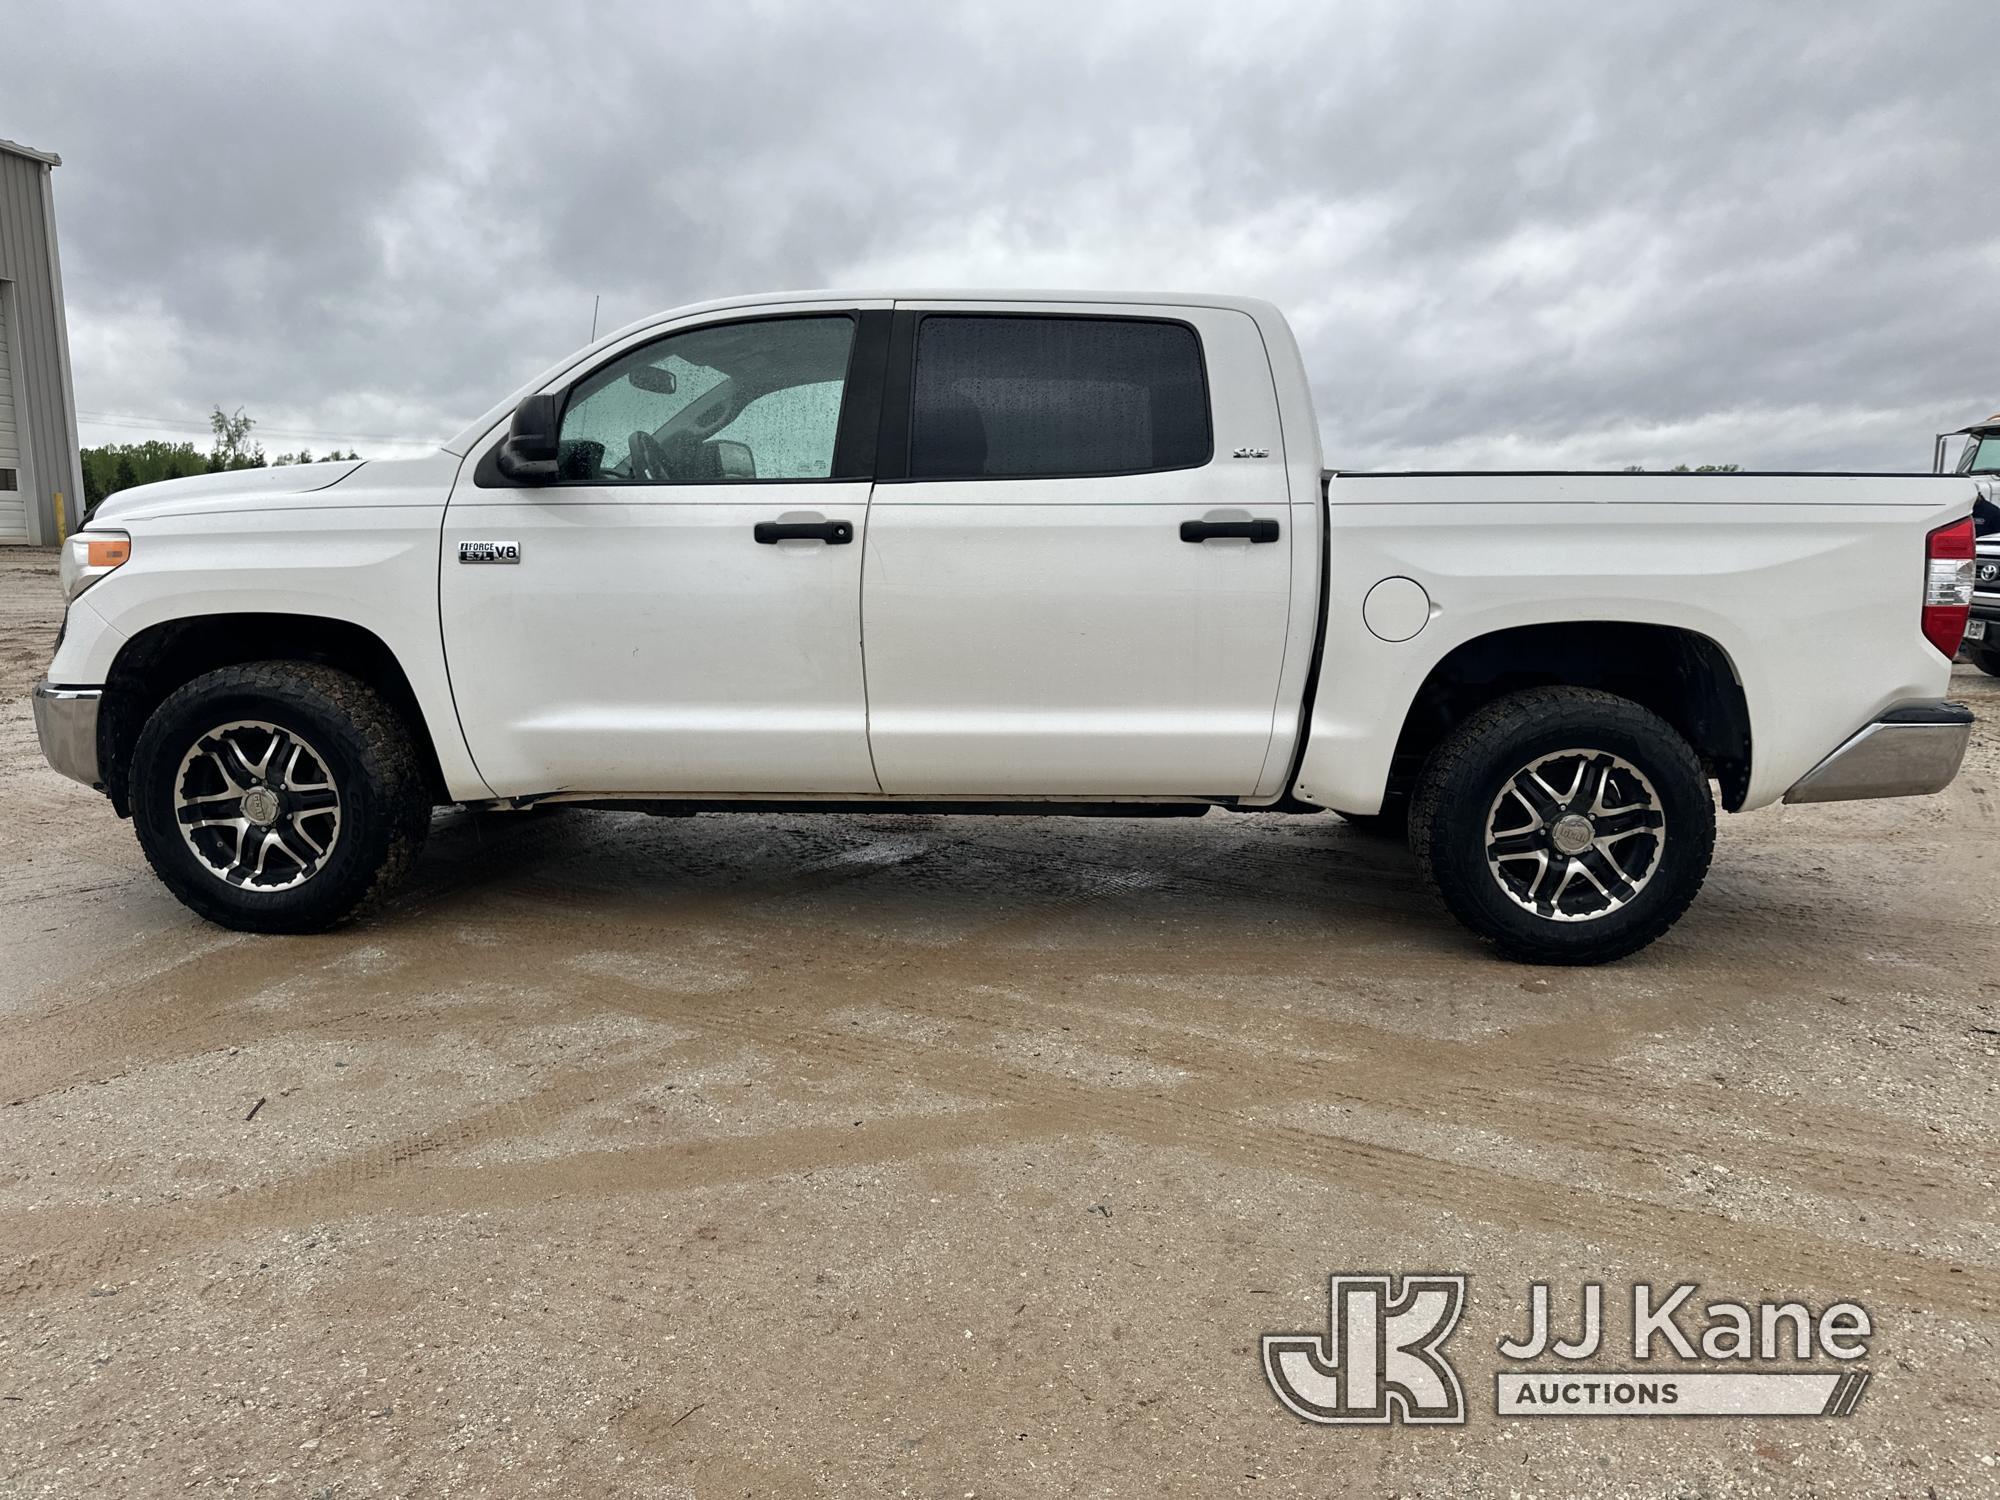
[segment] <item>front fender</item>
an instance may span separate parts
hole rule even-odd
[[[102,686],[111,682],[120,653],[154,627],[218,617],[277,616],[342,622],[378,638],[402,671],[429,733],[447,793],[459,801],[492,796],[469,756],[452,702],[438,622],[436,573],[442,506],[403,505],[371,509],[364,518],[336,509],[269,510],[234,515],[226,532],[205,517],[161,517],[132,527],[133,559],[73,601],[64,634],[49,675],[60,686]],[[243,659],[257,659],[255,638],[242,641]],[[260,628],[247,617],[244,631]]]

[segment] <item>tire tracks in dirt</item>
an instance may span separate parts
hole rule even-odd
[[[1018,999],[1021,985],[1060,978],[1075,983],[1086,952],[1022,952],[1020,939],[1149,885],[1216,884],[1154,862],[1147,875],[1124,878],[1108,864],[1048,896],[1019,901],[943,956],[927,951],[921,987],[890,972],[908,947],[877,938],[868,955],[788,979],[768,973],[693,1004],[617,978],[541,972],[531,979],[588,988],[591,1009],[624,1008],[874,1075],[946,1087],[986,1101],[984,1108],[825,1134],[824,1127],[592,1152],[470,1170],[451,1158],[494,1139],[529,1139],[559,1125],[580,1106],[644,1075],[644,1059],[556,1074],[527,1099],[503,1103],[223,1202],[128,1210],[49,1211],[45,1218],[83,1233],[89,1249],[35,1248],[1,1290],[32,1294],[59,1290],[244,1232],[406,1207],[410,1200],[500,1206],[782,1175],[823,1165],[889,1161],[1050,1134],[1100,1134],[1283,1170],[1406,1208],[1471,1214],[1498,1227],[1608,1238],[1654,1250],[1661,1237],[1737,1265],[1791,1265],[1828,1289],[1851,1287],[1856,1265],[1910,1293],[1994,1301],[1990,1269],[1940,1270],[1937,1259],[1519,1175],[1253,1117],[1282,1089],[1460,1124],[1468,1117],[1552,1143],[1667,1159],[1661,1141],[1697,1147],[1734,1122],[1722,1111],[1678,1136],[1626,1111],[1555,1103],[1523,1097],[1522,1088],[1633,1097],[1644,1081],[1612,1062],[1546,1055],[1545,1043],[1574,1023],[1561,1019],[1468,1043],[1289,1013],[1284,1017],[1336,1055],[1332,1064],[1176,1032],[1171,1017],[1140,1015],[1150,1037],[1142,1055],[1190,1073],[1187,1083],[1154,1092],[1081,1084],[964,1050],[813,1025],[830,1009],[874,999],[911,1015],[1020,1031],[1066,1016],[1075,1041],[1129,1054],[1131,1017]],[[246,943],[193,956],[168,974],[112,985],[33,1024],[27,1079],[44,1090],[121,1065],[219,1044],[240,1027],[240,1009],[273,983],[268,946]],[[573,952],[594,933],[643,950],[682,928],[761,931],[754,904],[849,885],[936,855],[937,841],[863,834],[824,839],[819,859],[721,889],[685,891],[642,915],[543,868],[509,876],[474,900],[475,916],[527,904],[540,915],[508,924],[557,939],[555,953]],[[467,977],[468,948],[434,900],[416,918],[367,931],[388,957],[378,973],[341,975],[344,1004],[284,1018],[277,1032],[374,1023],[425,974]],[[1776,1110],[1759,1122],[1770,1169],[1803,1174],[1824,1169],[1864,1142],[1878,1155],[1853,1186],[1946,1191],[1950,1183],[1903,1170],[1881,1153],[1894,1125],[1865,1115],[1845,1125],[1798,1112],[1787,1123],[1813,1136],[1803,1145],[1769,1137]],[[1676,1012],[1661,1000],[1595,1041],[1600,1053]],[[997,980],[1005,1017],[966,1010],[953,986]],[[1200,943],[1213,976],[1243,981],[1250,942],[1220,956]],[[507,1006],[490,1002],[461,1017],[474,1031],[508,1022]],[[1413,1059],[1452,1082],[1437,1094],[1409,1080]],[[1296,976],[1295,956],[1248,965],[1274,979]],[[1914,1165],[1925,1142],[1908,1135],[1892,1145]],[[155,1010],[120,1027],[117,1013],[151,1001]],[[345,956],[352,944],[328,938],[324,951]],[[767,1002],[775,994],[790,1004],[777,1020]],[[17,1093],[22,1075],[9,1067],[0,1076]]]

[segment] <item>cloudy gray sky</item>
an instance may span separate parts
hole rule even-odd
[[[1241,292],[1275,299],[1300,331],[1332,461],[1341,465],[1927,467],[1930,433],[2000,409],[2000,11],[1992,0],[1879,3],[1463,3],[830,5],[825,3],[242,6],[0,2],[0,134],[64,156],[54,180],[85,442],[163,435],[217,403],[251,411],[270,450],[342,443],[379,455],[446,434],[588,335],[594,294],[606,329],[661,307],[722,294],[829,285],[1124,287]]]

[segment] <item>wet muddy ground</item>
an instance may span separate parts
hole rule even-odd
[[[517,820],[441,812],[414,882],[389,911],[337,936],[254,939],[205,926],[166,896],[106,803],[42,765],[25,693],[47,661],[59,611],[49,554],[0,553],[0,1494],[13,1495],[1436,1495],[1992,1495],[2000,1485],[2000,1139],[2000,934],[1995,915],[2000,686],[1962,667],[1953,687],[1984,716],[1967,774],[1940,799],[1766,811],[1725,821],[1707,891],[1669,939],[1609,970],[1526,970],[1489,959],[1424,899],[1407,854],[1325,816],[1118,822],[876,816],[661,819],[583,811]],[[1866,1400],[1846,1419],[1687,1422],[1494,1417],[1495,1340],[1521,1329],[1529,1280],[1577,1284],[1698,1281],[1709,1297],[1862,1301],[1874,1317]],[[1449,1346],[1471,1397],[1468,1425],[1424,1430],[1309,1428],[1280,1409],[1259,1372],[1260,1333],[1323,1328],[1335,1270],[1465,1271],[1471,1304]]]

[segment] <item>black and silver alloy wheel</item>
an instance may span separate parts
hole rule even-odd
[[[1514,903],[1547,919],[1564,922],[1592,921],[1618,910],[1637,897],[1659,868],[1667,837],[1658,794],[1645,774],[1623,757],[1601,750],[1570,748],[1539,756],[1510,778],[1491,804],[1485,828],[1487,865],[1500,888]]]
[[[325,758],[304,736],[265,720],[236,720],[216,727],[196,740],[181,761],[174,787],[175,818],[188,848],[205,868],[228,884],[268,892],[292,889],[314,876],[329,858],[341,834],[341,798]]]
[[[1671,928],[1691,903],[1707,872],[1715,839],[1714,804],[1704,767],[1685,737],[1659,714],[1631,700],[1596,689],[1544,686],[1508,694],[1470,715],[1434,747],[1426,761],[1411,802],[1411,843],[1423,876],[1454,916],[1503,955],[1529,963],[1597,964],[1635,952]]]
[[[156,873],[184,904],[208,919],[238,930],[271,933],[317,932],[349,920],[387,892],[413,863],[428,827],[433,789],[407,723],[378,689],[354,675],[317,662],[268,661],[223,667],[196,677],[169,694],[148,717],[131,751],[127,793],[139,841]]]

